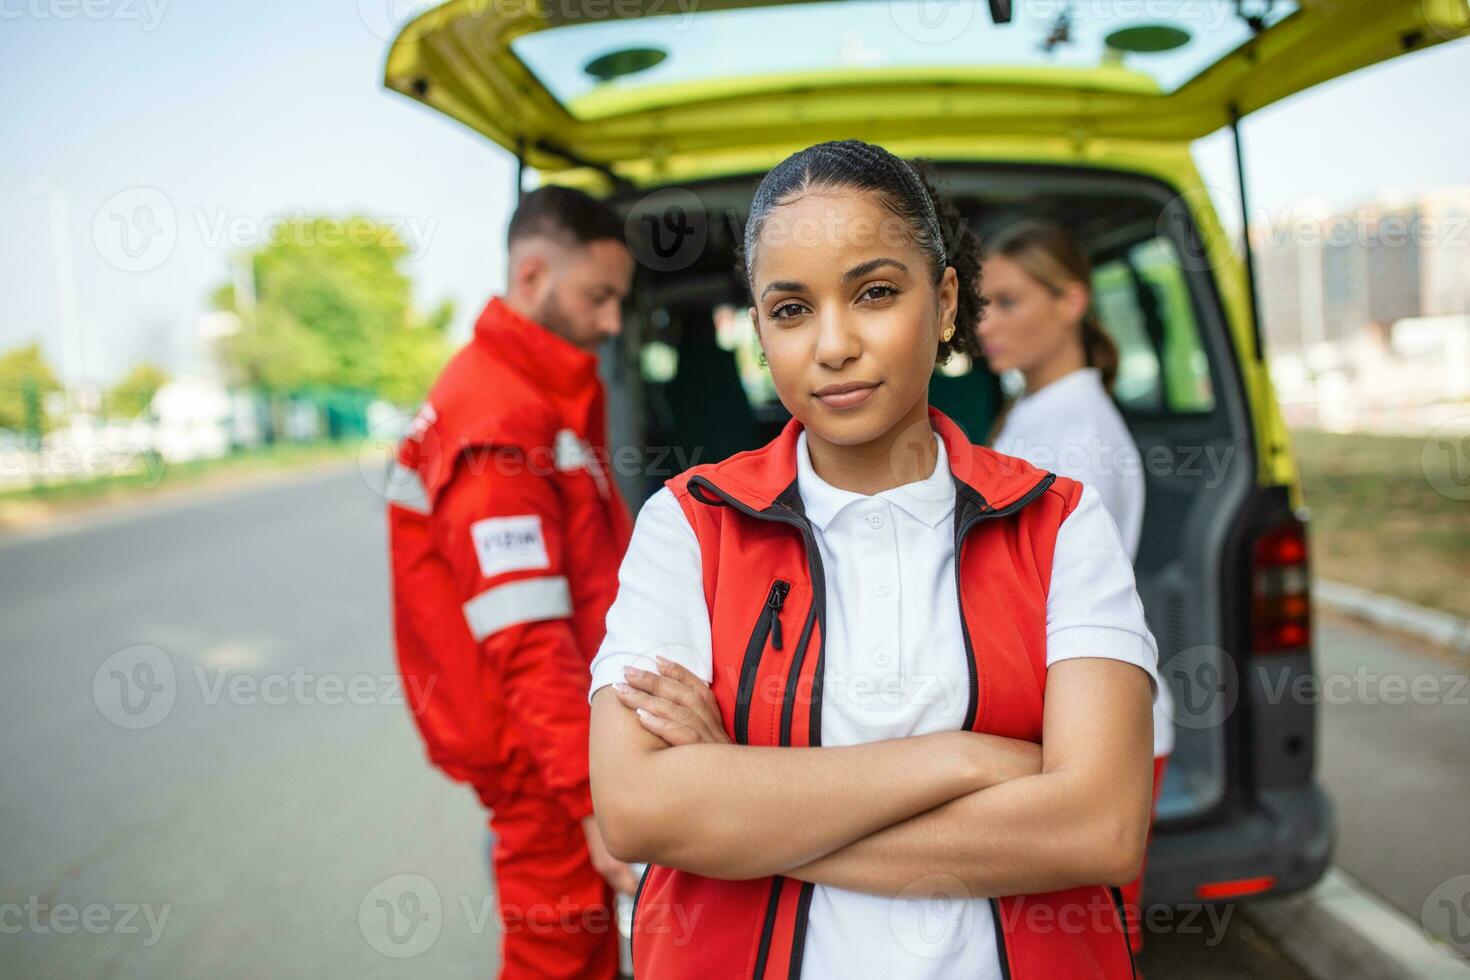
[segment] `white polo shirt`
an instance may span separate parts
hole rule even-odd
[[[821,739],[827,747],[962,728],[968,697],[968,673],[954,582],[954,486],[943,441],[936,436],[938,463],[929,478],[868,496],[832,487],[812,469],[804,429],[796,440],[798,489],[815,533],[828,583]],[[879,976],[896,980],[936,980],[958,976],[999,980],[1002,975],[989,900],[963,895],[958,878],[940,875],[914,882],[912,897],[887,898],[818,884],[813,890],[802,966],[806,980],[843,980],[855,976]],[[607,615],[607,635],[591,665],[591,692],[622,678],[623,665],[656,670],[655,653],[676,661],[707,682],[713,677],[709,617],[704,597],[698,540],[670,490],[664,486],[642,506],[620,573],[620,589]],[[1096,490],[1085,486],[1078,504],[1058,533],[1047,605],[1048,665],[1070,657],[1108,657],[1133,663],[1148,673],[1157,698],[1157,648],[1135,589],[1130,562]]]
[[[1131,559],[1137,553],[1144,507],[1144,482],[1141,457],[1118,408],[1104,386],[1099,368],[1085,367],[1050,382],[1034,392],[1020,394],[1011,405],[993,447],[1000,452],[1022,458],[1039,467],[1095,486],[1118,528]]]
[[[1023,458],[1039,467],[1096,487],[1103,503],[1119,529],[1130,560],[1136,559],[1145,504],[1145,485],[1141,457],[1118,408],[1105,387],[1099,369],[1086,366],[1015,400],[993,445],[997,451]],[[1153,754],[1157,757],[1169,755],[1174,747],[1173,699],[1166,684],[1154,704]]]

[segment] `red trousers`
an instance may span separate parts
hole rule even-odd
[[[1121,894],[1128,920],[1130,945],[1134,954],[1140,953],[1143,947],[1143,939],[1141,897],[1146,859],[1145,866],[1141,868],[1137,878],[1120,889]],[[1157,806],[1168,756],[1161,756],[1154,759],[1153,770],[1153,806]],[[1152,816],[1151,814],[1149,834],[1150,841],[1152,834]]]
[[[488,824],[496,837],[492,855],[502,939],[500,980],[542,980],[546,978],[613,980],[619,975],[619,941],[612,888],[592,866],[581,826],[554,800],[518,794],[495,802]]]

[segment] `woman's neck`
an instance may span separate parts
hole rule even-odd
[[[884,434],[869,442],[856,445],[842,445],[829,442],[807,428],[807,447],[813,469],[820,478],[833,487],[868,496],[896,487],[923,480],[933,474],[937,461],[936,436],[929,420],[927,399],[920,399],[913,409]]]
[[[1053,355],[1040,364],[1022,371],[1026,393],[1032,394],[1047,385],[1087,366],[1086,357],[1080,344],[1069,344],[1065,345]]]

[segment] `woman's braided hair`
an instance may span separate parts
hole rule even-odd
[[[988,299],[981,295],[981,271],[978,240],[949,198],[936,190],[933,167],[926,161],[907,162],[881,146],[856,139],[822,142],[793,153],[766,174],[757,187],[738,252],[744,279],[753,294],[752,269],[760,231],[774,208],[808,191],[842,189],[872,192],[886,210],[905,223],[919,248],[930,258],[931,283],[937,288],[947,265],[955,268],[959,284],[954,335],[937,345],[936,363],[945,363],[956,352],[979,357],[978,326]]]

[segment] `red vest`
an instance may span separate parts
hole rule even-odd
[[[713,643],[713,686],[729,736],[739,744],[819,746],[826,591],[820,555],[797,490],[795,452],[801,423],[793,418],[776,439],[762,448],[692,468],[667,481],[699,538]],[[1041,742],[1046,662],[1046,598],[1057,531],[1080,497],[1081,484],[973,444],[949,417],[930,406],[930,422],[944,442],[955,484],[956,586],[968,656],[969,700],[966,729]],[[794,980],[799,977],[813,884],[779,875],[757,880],[725,881],[650,864],[635,898],[632,953],[638,980],[719,980],[735,978]],[[1097,884],[1050,893],[991,898],[1004,975],[1014,980],[1123,980],[1134,972],[1115,889]]]

